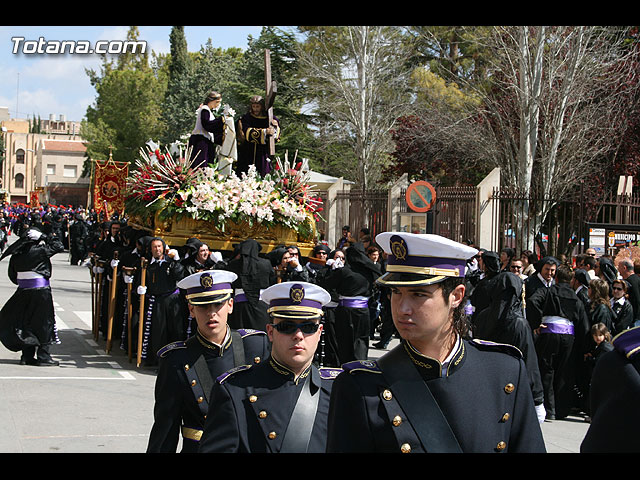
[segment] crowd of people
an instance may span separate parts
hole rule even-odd
[[[117,298],[113,324],[113,338],[121,341],[121,348],[128,348],[127,288],[130,283],[135,293],[133,303],[144,292],[150,305],[146,312],[142,356],[147,364],[156,364],[155,352],[166,343],[187,338],[193,332],[187,302],[175,286],[181,279],[197,271],[212,269],[225,269],[236,272],[239,276],[234,285],[236,296],[236,309],[230,320],[231,327],[264,330],[268,320],[266,309],[260,299],[260,292],[273,284],[290,281],[302,281],[317,284],[331,292],[332,301],[326,308],[326,326],[318,356],[324,366],[337,366],[351,360],[368,358],[369,339],[381,331],[381,340],[375,345],[385,349],[394,331],[388,308],[388,293],[377,287],[374,280],[384,273],[384,252],[372,242],[368,229],[362,228],[357,237],[352,236],[349,226],[343,227],[343,236],[333,249],[325,242],[319,242],[307,259],[302,257],[297,245],[280,245],[267,254],[261,253],[259,243],[249,239],[231,252],[215,252],[197,238],[190,238],[184,245],[168,246],[163,240],[150,237],[147,232],[132,227],[116,215],[106,221],[103,215],[82,207],[46,205],[32,208],[28,205],[4,203],[0,211],[1,248],[5,246],[10,234],[19,239],[36,222],[44,232],[57,239],[69,253],[69,260],[72,265],[90,266],[97,282],[100,274],[101,293],[98,327],[106,339],[113,269],[118,266]],[[140,258],[148,260],[146,285],[140,285]],[[137,323],[133,323],[132,334],[138,332]],[[151,333],[152,317],[157,328]],[[137,312],[139,306],[136,302],[132,312]]]
[[[52,256],[68,248],[70,264],[89,269],[95,289],[97,328],[103,339],[114,338],[123,350],[138,348],[145,366],[157,368],[154,417],[148,452],[175,451],[181,435],[184,451],[425,451],[545,451],[539,424],[576,413],[592,416],[591,390],[594,373],[601,358],[613,349],[614,337],[640,325],[640,264],[596,255],[592,248],[573,259],[539,257],[527,250],[519,256],[510,248],[495,252],[433,236],[385,232],[373,238],[366,227],[354,234],[344,225],[341,238],[332,246],[321,240],[305,257],[297,245],[280,245],[266,253],[253,238],[240,242],[232,251],[216,252],[196,236],[174,246],[127,223],[126,217],[106,219],[81,208],[3,206],[1,229],[20,238],[4,250],[3,257],[11,255],[10,276],[20,288],[0,312],[0,340],[10,349],[22,352],[21,363],[28,365],[56,365],[47,348],[58,341],[49,286]],[[401,386],[423,384],[404,377],[397,366],[412,362],[438,403],[429,415],[444,416],[441,442],[434,445],[422,437],[419,416],[429,403],[418,390],[400,393]],[[48,320],[29,338],[19,334],[25,314]],[[497,427],[491,421],[494,406],[501,408],[498,396],[515,392]],[[376,362],[369,361],[369,345],[385,350],[395,334],[401,342]],[[437,330],[416,327],[420,317],[441,323]],[[281,435],[288,422],[293,422],[304,435]],[[466,425],[487,420],[486,425],[471,436]],[[396,429],[403,423],[402,410],[413,430]],[[505,437],[488,449],[487,439]],[[512,415],[517,428],[504,425]],[[493,389],[496,382],[505,382],[497,394]],[[22,311],[27,303],[39,311]],[[441,383],[453,374],[456,381]],[[370,430],[371,439],[360,436]]]
[[[595,365],[602,354],[612,350],[612,338],[629,329],[640,325],[640,263],[629,258],[615,262],[612,255],[597,256],[593,247],[571,259],[546,256],[541,259],[527,249],[519,255],[511,248],[504,248],[499,253],[480,249],[478,255],[470,261],[467,274],[468,310],[470,316],[472,335],[479,338],[515,345],[523,352],[528,368],[537,409],[546,420],[564,419],[571,413],[584,415],[585,421],[590,421],[590,386]]]

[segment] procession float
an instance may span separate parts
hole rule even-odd
[[[194,169],[190,148],[173,155],[168,148],[151,150],[148,146],[141,153],[127,179],[124,206],[131,226],[149,231],[153,235],[163,238],[168,244],[183,245],[190,237],[197,237],[213,250],[233,250],[234,246],[251,237],[262,245],[262,253],[267,253],[279,245],[297,245],[303,255],[308,255],[315,245],[316,235],[315,226],[322,208],[320,199],[309,182],[308,159],[289,159],[287,151],[282,159],[276,157],[272,163],[272,171],[262,177],[252,165],[247,172],[240,175],[221,162]]]

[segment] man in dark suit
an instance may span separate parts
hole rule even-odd
[[[589,298],[588,291],[589,283],[590,279],[586,270],[578,268],[574,272],[574,276],[572,280],[571,285],[579,299],[582,301],[585,308],[585,311],[589,311],[589,304],[590,300]]]
[[[536,343],[540,372],[544,389],[544,403],[548,420],[562,419],[568,415],[571,404],[570,396],[575,379],[575,365],[572,361],[572,353],[574,349],[574,341],[582,342],[588,330],[588,318],[582,302],[571,287],[571,283],[574,273],[568,265],[561,265],[556,272],[556,283],[548,288],[543,288],[534,293],[527,303],[527,320],[537,334]],[[585,349],[581,343],[578,352],[583,353]]]
[[[618,269],[623,279],[627,282],[628,286],[627,292],[629,300],[632,306],[634,314],[634,320],[636,321],[640,319],[640,276],[635,271],[635,266],[633,261],[629,259],[625,259],[618,263]]]
[[[527,278],[524,283],[525,291],[525,300],[528,304],[529,300],[538,289],[544,287],[551,287],[554,283],[554,278],[559,261],[556,258],[548,256],[540,260],[535,266],[537,273],[533,274]]]
[[[157,363],[156,352],[165,345],[172,342],[186,339],[187,324],[189,315],[186,303],[180,294],[180,290],[176,284],[185,277],[184,267],[180,260],[177,250],[168,247],[162,238],[154,237],[149,242],[151,256],[146,274],[146,286],[138,286],[137,294],[146,294],[145,301],[146,316],[142,319],[144,323],[142,356],[146,361],[147,365],[152,366]]]

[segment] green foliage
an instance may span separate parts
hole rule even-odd
[[[147,53],[129,53],[118,56],[116,61],[103,56],[101,72],[90,70],[86,72],[97,93],[95,104],[87,108],[86,121],[82,121],[81,134],[88,142],[88,159],[107,159],[111,150],[114,160],[120,162],[133,161],[141,145],[151,138],[158,138],[166,128],[162,120],[161,104],[166,88],[166,78],[150,67]],[[126,40],[137,40],[138,32],[137,27],[131,27]],[[91,167],[86,160],[84,168],[85,175]]]

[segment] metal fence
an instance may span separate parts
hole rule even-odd
[[[367,227],[373,239],[379,233],[386,231],[387,227],[388,191],[368,191],[352,190],[338,192],[336,196],[337,210],[337,221],[340,226],[349,225],[354,236],[363,227]]]
[[[387,230],[388,195],[388,191],[368,191],[364,192],[360,190],[344,190],[337,192],[334,201],[334,205],[328,205],[326,192],[319,193],[323,203],[323,212],[327,212],[331,208],[335,209],[334,221],[339,233],[342,226],[349,225],[354,236],[356,236],[361,228],[366,227],[370,230],[370,235],[374,238],[377,234]],[[317,231],[323,233],[328,232],[326,213],[316,224]],[[327,239],[331,243],[332,239]]]
[[[501,187],[494,189],[492,197],[494,210],[492,227],[493,231],[492,237],[497,240],[497,244],[490,247],[497,251],[505,247],[515,248],[518,253],[524,250],[531,250],[540,256],[549,255],[570,257],[585,250],[589,243],[589,225],[597,225],[601,227],[639,229],[640,223],[640,195],[618,195],[612,192],[598,198],[586,195],[582,189],[578,189],[574,192],[561,198],[548,197],[525,193],[518,189]]]
[[[461,242],[474,239],[476,234],[476,188],[471,186],[462,186],[460,187],[441,187],[437,189],[435,209],[434,212],[434,233]]]
[[[493,211],[492,220],[492,237],[498,243],[490,246],[492,250],[499,251],[503,248],[509,247],[515,249],[518,254],[525,250],[530,250],[541,256],[549,254],[557,256],[561,254],[570,255],[575,246],[584,235],[583,205],[577,198],[565,198],[561,200],[554,198],[532,194],[517,188],[494,188],[491,200]]]
[[[541,255],[569,256],[583,251],[587,246],[590,224],[625,225],[634,226],[640,231],[640,195],[622,195],[610,194],[598,200],[578,189],[574,194],[559,198],[541,196],[515,188],[500,187],[494,189],[490,199],[492,244],[479,246],[496,251],[509,246],[519,253],[527,249]],[[431,232],[461,242],[468,239],[474,240],[477,233],[477,189],[473,186],[443,187],[436,186],[436,202],[432,210],[427,213]],[[348,224],[355,235],[363,225],[370,229],[372,237],[390,227],[387,223],[389,204],[389,195],[387,191],[371,191],[352,190],[338,192],[335,199],[336,213],[335,221],[338,228]],[[402,206],[400,213],[409,213],[404,198],[406,190],[401,190],[398,198],[390,200]],[[325,219],[317,223],[318,231],[326,231]]]

